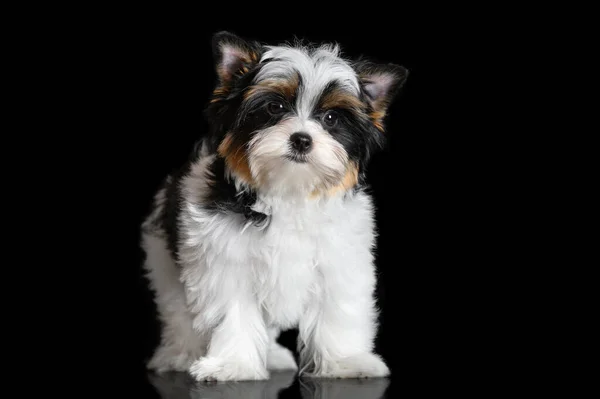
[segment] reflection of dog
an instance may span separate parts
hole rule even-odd
[[[179,372],[159,374],[149,374],[150,381],[159,394],[162,399],[277,399],[281,391],[291,386],[295,378],[295,372],[291,371],[274,372],[269,380],[249,381],[241,381],[215,382],[207,383],[203,382],[195,383],[188,374]]]
[[[388,379],[384,378],[371,379],[367,380],[363,379],[318,379],[311,378],[300,380],[300,385],[301,397],[305,399],[383,399],[389,384]]]
[[[393,98],[408,74],[399,66],[343,59],[337,45],[310,46],[306,45],[265,46],[222,32],[213,37],[219,83],[206,110],[211,130],[196,146],[189,161],[176,173],[168,177],[156,195],[153,210],[143,224],[142,243],[147,255],[145,265],[163,325],[162,341],[149,364],[151,369],[189,371],[198,380],[253,380],[269,378],[269,370],[297,369],[292,353],[275,342],[280,330],[298,325],[301,374],[319,377],[382,377],[390,372],[379,356],[373,353],[373,340],[376,332],[375,283],[372,249],[375,242],[373,206],[364,181],[366,164],[384,141],[384,117]]]

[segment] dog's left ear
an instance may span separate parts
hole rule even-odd
[[[213,54],[216,65],[216,69],[221,85],[226,86],[230,84],[235,79],[248,72],[253,66],[259,62],[261,49],[260,45],[256,42],[246,40],[232,33],[225,31],[221,31],[213,35],[212,44]]]
[[[356,62],[355,67],[362,88],[373,110],[374,118],[380,124],[389,106],[406,81],[409,73],[405,67],[394,64],[378,64],[370,62]]]

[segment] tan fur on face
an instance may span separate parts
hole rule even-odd
[[[311,193],[310,198],[326,197],[330,197],[335,195],[341,192],[347,192],[358,184],[358,167],[355,162],[350,162],[346,168],[346,172],[340,182],[340,183],[332,187],[325,189],[319,189],[315,190]]]
[[[280,95],[289,101],[291,101],[296,94],[299,84],[299,77],[295,74],[291,79],[271,79],[260,82],[248,88],[248,89],[244,94],[244,99],[247,99],[253,96],[263,94],[266,92],[273,92]]]
[[[326,109],[343,108],[350,109],[356,112],[362,112],[366,106],[363,102],[360,101],[357,97],[346,91],[342,90],[334,90],[321,98],[319,105],[321,109]]]
[[[228,133],[218,147],[218,152],[220,156],[224,158],[228,168],[247,184],[252,186],[253,180],[248,161],[246,150],[240,145],[234,143],[232,134]]]

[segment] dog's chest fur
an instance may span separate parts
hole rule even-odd
[[[323,284],[323,273],[334,268],[348,268],[340,271],[340,275],[353,270],[355,265],[369,263],[364,257],[370,255],[357,251],[373,240],[371,206],[369,197],[364,193],[360,192],[344,198],[340,197],[328,200],[278,201],[273,201],[261,209],[268,209],[270,220],[266,228],[261,228],[251,225],[244,228],[245,221],[243,215],[236,213],[211,214],[198,207],[190,214],[190,220],[197,222],[188,225],[186,249],[197,255],[202,266],[198,268],[198,273],[206,273],[206,277],[214,273],[230,271],[230,278],[222,281],[230,281],[232,285],[224,285],[223,289],[235,290],[236,279],[251,279],[254,292],[268,324],[284,328],[293,326],[303,313],[308,302],[325,294],[326,288]]]

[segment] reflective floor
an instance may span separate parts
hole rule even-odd
[[[332,399],[383,399],[389,384],[389,380],[384,378],[368,379],[338,379],[332,380],[303,378],[299,380],[294,372],[271,373],[271,379],[264,381],[199,383],[194,381],[185,373],[173,373],[162,375],[149,374],[148,378],[161,399],[269,399],[273,398]]]

